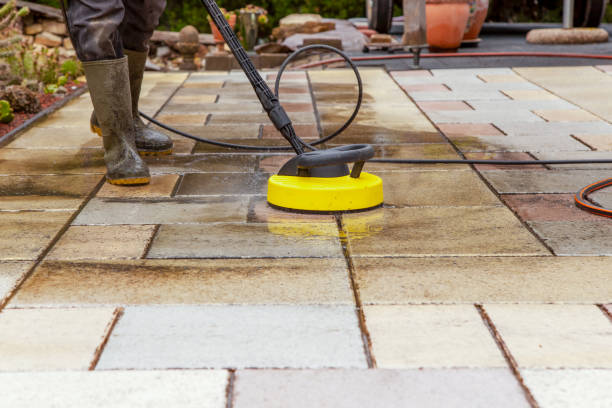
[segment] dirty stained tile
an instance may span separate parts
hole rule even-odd
[[[576,207],[573,194],[509,194],[501,196],[503,200],[523,221],[596,221],[600,220],[594,215],[580,209]]]
[[[71,211],[60,211],[56,212],[30,212],[0,213],[0,260],[36,260],[43,251],[55,237],[72,215]]]
[[[492,160],[515,161],[532,161],[536,159],[526,152],[469,152],[465,154],[465,158],[473,160]],[[517,165],[504,165],[482,164],[478,164],[474,166],[478,171],[487,170],[517,170]],[[520,169],[532,169],[547,170],[543,165],[534,164],[532,165],[521,165]]]
[[[281,210],[271,207],[267,202],[266,197],[255,196],[251,201],[247,221],[251,223],[267,223],[272,224],[295,223],[332,223],[336,222],[334,215],[322,214],[309,214],[295,213]]]
[[[254,146],[262,150],[258,153],[261,154],[264,152],[263,148],[274,147],[281,147],[284,149],[271,154],[287,153],[292,151],[292,148],[286,139],[259,139],[223,139],[223,143],[234,144],[245,146]],[[246,157],[250,155],[259,154],[256,152],[248,152],[248,150],[238,150],[234,148],[208,144],[197,142],[194,154],[208,154],[225,153],[232,154],[238,152]],[[311,142],[314,139],[310,139]]]
[[[596,305],[514,304],[496,305],[485,304],[485,309],[520,368],[612,368],[612,355],[610,351],[612,344],[612,324]]]
[[[489,123],[447,123],[438,125],[441,131],[449,137],[474,136],[503,136],[504,134],[496,127]]]
[[[610,172],[602,170],[554,170],[549,171],[531,170],[489,170],[480,172],[489,182],[498,193],[503,194],[508,194],[512,193],[516,194],[555,193],[559,194],[568,193],[574,194],[579,190],[584,187],[591,184],[595,181],[605,179],[610,177]]]
[[[88,203],[74,221],[72,225],[108,225],[141,224],[151,225],[156,224],[182,224],[214,222],[245,222],[249,199],[236,197],[203,197],[201,198],[165,199],[141,201],[126,201],[118,199],[111,199],[95,198]]]
[[[359,326],[354,308],[350,306],[282,306],[248,306],[154,307],[128,307],[112,334],[98,365],[97,369],[233,368],[367,368]]]
[[[95,196],[99,198],[149,198],[170,197],[174,189],[179,178],[179,175],[169,174],[167,175],[154,175],[148,185],[125,187],[127,186],[118,186],[105,183]]]
[[[239,123],[230,125],[226,123],[217,125],[208,124],[205,126],[175,126],[176,129],[195,136],[207,139],[219,140],[221,141],[243,139],[255,139],[259,138],[261,124],[255,123]],[[198,152],[196,148],[196,153]]]
[[[102,148],[102,138],[92,132],[86,131],[80,128],[72,128],[58,129],[33,127],[6,146],[8,148],[35,149],[67,149],[90,148]]]
[[[472,367],[476,368],[489,367],[506,367],[505,360],[475,307],[471,305],[404,305],[402,306],[368,306],[364,308],[365,318],[372,344],[372,352],[378,368],[392,369],[407,368],[437,368]]]
[[[259,160],[257,156],[241,154],[207,154],[203,155],[180,155],[152,158],[146,160],[152,175],[194,173],[198,172],[205,173],[209,172],[213,173],[218,172],[239,173],[250,172],[254,171],[256,165]]]
[[[354,301],[350,286],[346,261],[339,259],[277,259],[185,260],[101,261],[68,262],[64,261],[45,261],[20,290],[9,307],[40,307],[113,305],[192,304],[341,304],[353,305]]]
[[[561,256],[582,255],[605,256],[612,256],[612,243],[609,239],[612,235],[612,223],[607,219],[591,215],[589,220],[535,221],[528,222],[531,227],[553,251],[557,255]]]
[[[88,309],[4,309],[0,315],[0,333],[2,333],[2,342],[0,342],[0,371],[46,371],[87,370],[94,359],[96,349],[100,346],[109,327],[116,317],[116,311],[112,308]]]
[[[599,160],[608,161],[608,163],[583,163],[561,164],[551,164],[547,166],[553,169],[605,169],[609,171],[612,170],[612,152],[602,151],[591,151],[587,150],[585,151],[557,152],[532,152],[533,155],[540,160],[586,160],[597,161]]]
[[[65,196],[71,198],[86,197],[102,179],[103,175],[52,175],[6,176],[0,175],[0,196]]]
[[[106,170],[104,162],[104,153],[102,149],[40,149],[36,150],[32,149],[11,149],[5,148],[0,151],[0,174],[11,175],[61,174],[104,174]]]
[[[169,258],[319,258],[342,257],[342,250],[339,239],[339,234],[335,223],[316,223],[274,222],[276,223],[258,224],[253,223],[245,224],[229,223],[194,225],[162,225],[152,244],[151,248],[147,257],[152,259]]]
[[[236,408],[279,408],[283,407],[305,408],[309,407],[336,408],[370,407],[374,408],[433,407],[459,407],[463,406],[480,407],[493,406],[503,408],[516,408],[529,406],[519,385],[508,369],[496,369],[481,368],[477,369],[367,370],[239,370],[236,375],[233,403]]]
[[[446,139],[436,131],[420,131],[411,129],[407,127],[402,128],[388,125],[380,125],[352,124],[345,132],[333,139],[334,143],[343,144],[365,143],[370,144],[388,144],[421,143],[446,143]],[[341,127],[343,123],[322,123],[322,134],[325,136],[330,135]]]
[[[162,113],[156,117],[156,120],[165,124],[173,126],[176,125],[181,125],[185,126],[192,125],[192,126],[199,125],[203,126],[207,119],[208,114],[194,113],[196,114],[166,113]]]
[[[0,211],[74,211],[78,209],[83,200],[82,198],[74,198],[63,196],[34,196],[30,195],[22,196],[0,196]]]
[[[0,304],[4,303],[3,302],[20,281],[21,281],[33,264],[30,262],[0,262]]]
[[[294,124],[294,129],[299,137],[303,139],[315,139],[319,138],[319,132],[316,124]],[[281,133],[271,124],[263,124],[262,137],[264,139],[281,139],[285,140]]]
[[[67,408],[90,407],[90,408],[115,407],[149,408],[154,407],[180,406],[186,408],[206,407],[215,408],[222,408],[226,406],[226,391],[228,380],[228,372],[223,370],[191,370],[189,371],[105,371],[81,372],[19,373],[0,374],[0,393],[7,404],[13,408],[60,406]]]
[[[270,174],[262,173],[202,173],[198,174],[186,174],[183,179],[177,192],[176,196],[198,196],[221,195],[265,195],[267,190],[267,182]]]
[[[71,226],[54,246],[51,252],[47,255],[46,259],[76,260],[85,259],[139,259],[144,255],[144,251],[152,237],[155,230],[155,225],[106,225],[102,226]]]
[[[350,253],[354,256],[389,257],[414,256],[483,256],[506,255],[511,256],[550,255],[546,249],[515,217],[509,210],[503,207],[485,206],[476,207],[434,207],[384,208],[365,214],[351,214],[343,216],[343,222],[348,236]]]
[[[353,258],[355,278],[363,304],[459,304],[520,302],[525,303],[580,303],[587,304],[612,302],[612,283],[609,278],[612,267],[612,257],[466,257],[430,258]]]

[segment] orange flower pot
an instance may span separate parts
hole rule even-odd
[[[476,40],[479,35],[487,15],[489,6],[489,0],[473,0],[470,4],[470,14],[467,25],[466,31],[464,35],[464,40]]]
[[[459,48],[464,35],[470,12],[468,0],[427,0],[426,7],[427,31],[427,40],[430,48],[447,50]]]
[[[214,22],[210,21],[210,25],[213,36],[215,43],[219,44],[219,43],[223,44],[224,42],[223,36],[214,23]],[[234,28],[237,20],[237,16],[233,13],[228,20],[228,23],[232,29]]]

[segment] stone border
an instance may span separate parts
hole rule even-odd
[[[88,91],[88,86],[84,85],[83,87],[57,101],[53,104],[35,115],[16,128],[4,135],[0,137],[0,149],[15,139],[37,122],[45,118],[58,110],[68,103],[84,94],[84,93]]]

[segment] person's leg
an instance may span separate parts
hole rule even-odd
[[[121,0],[70,0],[67,9],[67,24],[78,55],[82,62],[87,80],[91,98],[99,121],[100,132],[103,138],[107,171],[106,177],[111,184],[147,184],[150,179],[148,168],[137,153],[135,142],[135,134],[131,112],[131,98],[127,57],[123,56],[120,34],[118,30],[124,15],[124,9]]]

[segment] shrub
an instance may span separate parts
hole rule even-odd
[[[0,100],[0,123],[10,123],[14,118],[13,111],[8,101],[4,100]]]

